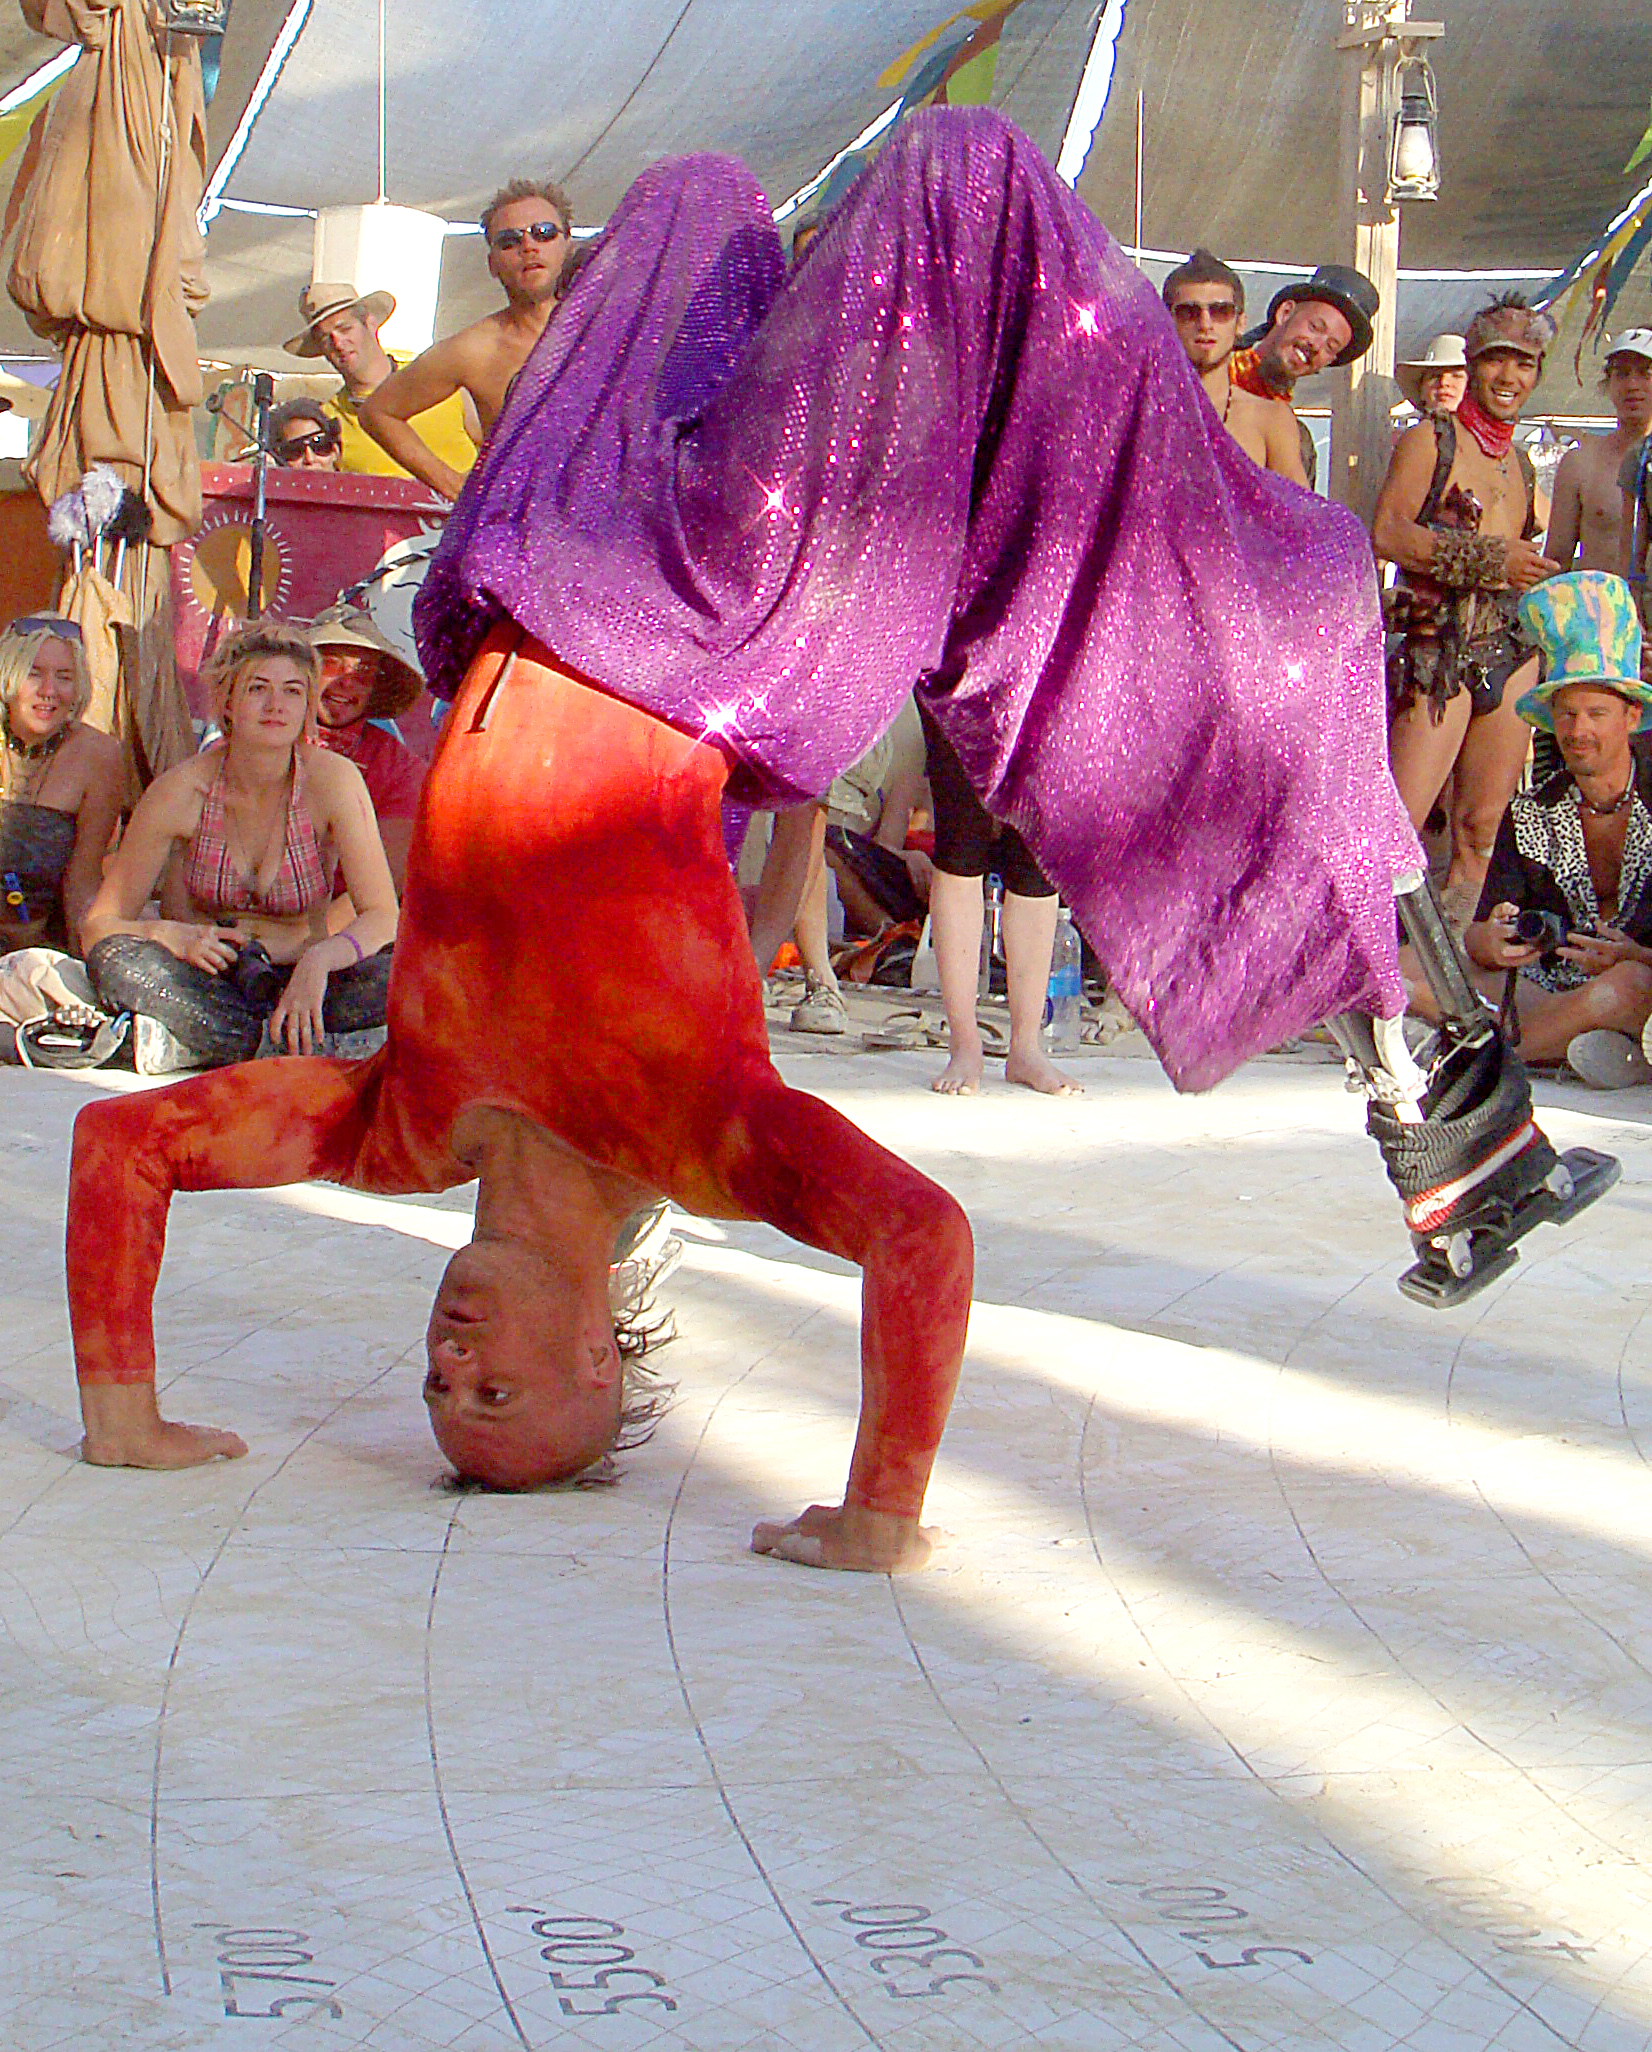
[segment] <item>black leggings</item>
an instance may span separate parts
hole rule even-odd
[[[963,877],[984,877],[990,870],[1001,877],[1006,893],[1028,898],[1048,898],[1057,895],[1014,828],[993,820],[968,780],[956,752],[920,700],[919,711],[926,742],[927,774],[932,798],[935,832],[934,865],[943,873]]]
[[[181,959],[156,942],[123,933],[101,940],[87,956],[87,972],[106,1010],[140,1013],[159,1020],[188,1048],[213,1066],[248,1061],[255,1056],[274,1003],[259,1005],[244,997],[227,975],[214,974]],[[392,950],[388,947],[328,976],[323,1005],[324,1026],[329,1033],[350,1032],[385,1024]],[[283,990],[294,965],[279,966]]]

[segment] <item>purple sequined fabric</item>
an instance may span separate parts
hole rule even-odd
[[[988,112],[932,111],[905,122],[788,278],[765,196],[739,162],[706,156],[661,163],[634,184],[525,369],[458,501],[415,609],[420,648],[435,689],[451,693],[487,628],[508,614],[572,667],[681,730],[714,739],[732,761],[731,794],[774,802],[818,793],[882,733],[917,679],[992,813],[1018,826],[1180,1087],[1206,1087],[1249,1056],[1342,1009],[1400,1010],[1392,881],[1421,858],[1386,767],[1377,597],[1369,541],[1352,516],[1258,469],[1221,428],[1152,289],[1024,135]]]

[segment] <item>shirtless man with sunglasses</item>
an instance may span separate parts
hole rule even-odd
[[[456,498],[463,478],[431,450],[410,423],[417,416],[461,389],[471,395],[484,433],[492,427],[508,389],[549,320],[572,245],[570,203],[558,185],[529,180],[514,180],[492,198],[480,219],[488,250],[488,269],[506,292],[506,307],[439,342],[385,380],[361,407],[362,425],[397,463],[448,499]]]
[[[1229,375],[1229,360],[1235,348],[1244,311],[1244,289],[1239,276],[1207,250],[1200,249],[1168,275],[1162,287],[1163,300],[1176,325],[1179,340],[1230,435],[1258,465],[1306,486],[1297,420],[1287,404],[1245,391]]]

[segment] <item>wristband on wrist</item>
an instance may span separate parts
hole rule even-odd
[[[365,951],[357,938],[350,931],[345,931],[339,936],[353,949],[356,963],[360,963],[365,958]]]
[[[1435,583],[1447,589],[1465,590],[1501,587],[1505,580],[1507,543],[1503,537],[1478,535],[1455,529],[1434,527],[1430,529],[1434,543],[1432,562],[1427,573]]]

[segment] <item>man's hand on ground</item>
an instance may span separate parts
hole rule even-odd
[[[178,1470],[220,1458],[239,1458],[247,1452],[246,1444],[233,1432],[163,1420],[159,1414],[152,1384],[84,1384],[80,1392],[86,1432],[81,1445],[82,1458],[92,1465]]]
[[[854,1572],[891,1573],[915,1572],[926,1565],[933,1551],[934,1535],[911,1520],[846,1504],[834,1507],[813,1505],[790,1523],[760,1522],[753,1528],[751,1550],[805,1566]]]

